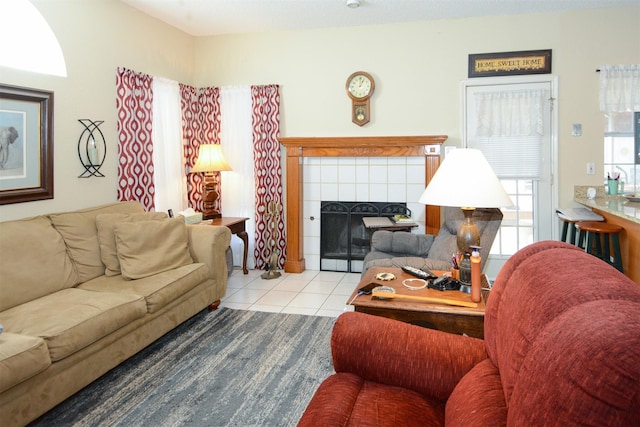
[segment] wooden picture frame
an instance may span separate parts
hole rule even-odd
[[[495,53],[473,54],[469,54],[468,73],[468,78],[517,75],[538,74],[551,74],[551,59],[552,49],[546,50],[520,51]]]
[[[0,205],[50,199],[54,198],[53,183],[53,92],[0,84]]]

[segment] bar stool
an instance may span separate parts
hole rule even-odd
[[[562,228],[561,241],[576,245],[576,230],[575,223],[578,221],[573,220],[559,212],[557,212],[557,216],[562,222]],[[570,240],[567,240],[567,236],[569,227],[571,227]]]
[[[619,226],[603,222],[589,221],[579,221],[574,225],[579,231],[577,246],[584,247],[586,252],[596,256],[614,267],[623,273],[619,235],[623,228]],[[613,247],[613,261],[611,260],[610,251],[610,234]]]

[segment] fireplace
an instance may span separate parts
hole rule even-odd
[[[370,238],[369,231],[364,227],[362,219],[368,217],[392,216],[398,214],[411,216],[410,210],[406,207],[406,203],[370,202],[356,202],[322,201],[320,215],[321,222],[320,231],[320,270],[328,271],[362,272],[362,261],[370,248]]]
[[[359,137],[280,137],[279,141],[286,149],[286,205],[287,257],[284,268],[286,272],[299,273],[305,271],[304,245],[303,188],[303,157],[381,157],[424,156],[424,187],[428,184],[440,164],[440,147],[447,139],[446,135],[434,136],[381,136]],[[440,226],[440,206],[425,206],[425,233],[437,234]]]

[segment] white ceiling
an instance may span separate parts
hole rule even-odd
[[[361,7],[353,9],[346,6],[346,0],[120,0],[187,33],[196,36],[205,36],[232,33],[243,33],[384,24],[403,22],[473,17],[537,13],[577,9],[640,5],[640,0],[360,0]]]

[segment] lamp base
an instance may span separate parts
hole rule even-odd
[[[221,213],[215,209],[219,196],[217,189],[217,184],[213,175],[213,173],[206,173],[204,179],[202,190],[203,210],[203,219],[216,219],[221,217]]]
[[[457,232],[457,245],[460,252],[464,254],[471,254],[470,246],[480,246],[480,235],[476,225],[473,221],[473,214],[476,208],[466,207],[462,207],[461,210],[463,211],[464,217],[463,221]]]

